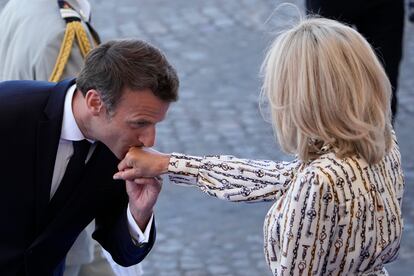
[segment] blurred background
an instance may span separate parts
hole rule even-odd
[[[156,149],[170,153],[174,151],[200,155],[209,154],[229,154],[247,158],[280,160],[292,158],[281,152],[274,139],[270,125],[263,120],[258,107],[258,98],[260,87],[259,68],[265,52],[276,32],[297,18],[299,13],[292,7],[272,12],[283,1],[257,0],[126,0],[119,1],[102,0],[90,0],[92,7],[92,22],[104,42],[110,39],[133,37],[146,40],[162,49],[177,69],[181,80],[180,101],[172,105],[166,120],[159,125]],[[155,213],[157,224],[157,241],[152,252],[143,262],[145,275],[189,275],[193,276],[216,275],[271,275],[264,261],[262,234],[263,219],[271,203],[248,204],[224,202],[207,196],[196,189],[175,186],[165,182]],[[399,259],[387,267],[391,275],[414,275],[414,104],[414,25],[407,21],[405,30],[404,55],[400,73],[399,92],[399,112],[396,122],[396,131],[399,139],[406,178],[406,190],[403,206],[405,229]],[[286,1],[294,4],[304,13],[303,1]],[[0,0],[0,9],[4,6],[7,0]]]

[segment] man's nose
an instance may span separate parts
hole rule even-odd
[[[150,127],[141,135],[140,140],[146,148],[147,147],[153,147],[155,143],[156,130],[155,127]]]

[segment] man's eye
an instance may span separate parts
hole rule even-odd
[[[139,127],[143,127],[149,125],[149,122],[136,122],[132,124],[136,125],[135,126]]]

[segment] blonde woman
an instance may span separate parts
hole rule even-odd
[[[199,157],[176,153],[168,155],[146,149],[132,148],[119,166],[120,172],[113,177],[144,184],[147,178],[167,173],[171,182],[199,187],[203,192],[218,198],[233,201],[270,201],[274,202],[265,219],[264,226],[264,249],[267,262],[273,275],[387,275],[384,265],[396,258],[399,249],[403,226],[401,211],[404,182],[397,142],[390,124],[390,105],[391,87],[383,68],[366,40],[353,29],[331,19],[304,19],[296,26],[284,32],[277,37],[268,52],[262,68],[264,74],[263,95],[267,97],[271,111],[273,126],[282,149],[297,156],[296,160],[289,162],[263,161],[240,159],[230,156]]]

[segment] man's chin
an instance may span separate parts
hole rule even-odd
[[[120,160],[124,159],[125,156],[128,151],[129,150],[111,150],[114,155]]]

